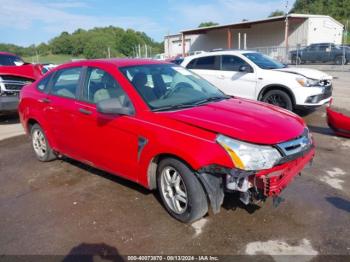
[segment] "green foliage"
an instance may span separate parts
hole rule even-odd
[[[314,14],[319,14],[328,15],[332,17],[345,24],[347,19],[350,19],[350,0],[296,0],[293,7],[290,12],[291,13]]]
[[[84,57],[82,56],[75,57],[75,56],[68,55],[64,55],[60,54],[58,55],[48,54],[48,55],[41,56],[43,55],[38,55],[38,57],[34,55],[35,56],[22,56],[23,60],[27,62],[34,63],[38,62],[41,63],[50,63],[59,64],[67,62],[72,61],[72,59],[84,59]]]
[[[70,57],[101,58],[107,58],[109,49],[111,57],[115,57],[134,56],[136,47],[147,45],[149,50],[152,49],[152,55],[163,52],[163,44],[156,42],[143,32],[134,31],[130,29],[126,30],[118,27],[108,26],[110,27],[96,28],[89,30],[77,29],[74,33],[63,32],[58,36],[50,40],[48,44],[42,43],[36,46],[32,45],[28,47],[22,47],[11,44],[0,44],[0,51],[5,51],[17,54],[21,56],[32,58],[38,56],[40,61],[42,56],[49,57],[52,55],[66,55]]]
[[[206,22],[203,22],[199,24],[198,28],[207,27],[220,25],[218,23],[210,21]]]
[[[287,15],[286,14],[284,11],[280,10],[276,10],[272,12],[271,13],[268,17],[272,17],[281,16]]]

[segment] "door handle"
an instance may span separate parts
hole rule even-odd
[[[39,102],[44,103],[50,103],[51,101],[51,100],[47,98],[42,98],[44,99],[40,99]]]
[[[226,77],[224,75],[220,75],[216,77],[219,79],[224,79]]]
[[[82,108],[79,108],[79,112],[86,115],[91,115],[92,113],[92,111]]]

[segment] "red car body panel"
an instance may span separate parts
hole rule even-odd
[[[301,119],[288,111],[274,107],[264,103],[254,102],[250,100],[236,99],[231,99],[198,107],[180,111],[167,113],[168,117],[172,118],[190,125],[197,126],[244,141],[259,144],[276,144],[298,136],[303,132],[305,126]],[[278,124],[283,122],[283,125]]]
[[[42,66],[38,64],[35,65],[31,64],[23,64],[25,65],[17,66],[0,66],[0,76],[3,75],[8,75],[22,77],[27,78],[32,80],[36,80],[42,76]]]
[[[339,112],[335,111],[330,107],[332,106],[328,106],[326,110],[327,110],[327,122],[330,128],[332,128],[336,134],[340,136],[349,137],[350,139],[350,116],[347,116]]]
[[[307,163],[309,163],[314,157],[315,153],[315,149],[313,149],[305,155],[295,160],[273,168],[268,170],[263,170],[256,174],[257,180],[257,184],[258,188],[263,190],[265,196],[275,196],[279,195],[284,188],[288,185],[295,176],[295,175],[300,173]]]
[[[78,160],[134,181],[148,188],[153,188],[150,178],[150,171],[153,163],[159,156],[170,155],[181,159],[194,170],[211,165],[217,165],[228,168],[234,168],[234,164],[228,154],[215,140],[217,135],[221,133],[233,138],[260,144],[273,144],[296,138],[302,134],[305,127],[303,120],[299,117],[289,112],[269,105],[247,100],[233,98],[229,100],[171,112],[152,112],[134,88],[117,67],[163,63],[158,61],[144,60],[119,60],[100,60],[80,61],[57,67],[52,72],[65,68],[75,66],[89,66],[98,67],[108,72],[118,81],[133,103],[135,110],[135,116],[113,116],[103,115],[97,112],[96,105],[85,102],[55,96],[39,92],[36,88],[36,82],[22,89],[19,109],[21,121],[28,133],[28,122],[33,120],[39,123],[45,131],[50,144],[54,150]],[[262,172],[259,177],[265,176],[269,173],[279,170],[288,177],[279,183],[281,187],[285,186],[314,154],[314,150],[311,150],[306,160],[296,160]],[[141,152],[138,149],[138,140],[141,136],[148,139]],[[79,112],[81,108],[92,112],[88,115],[84,115]],[[43,103],[43,99],[49,99],[51,103]]]

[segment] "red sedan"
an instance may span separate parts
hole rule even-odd
[[[41,161],[50,161],[61,155],[69,157],[133,181],[151,190],[157,189],[168,212],[177,219],[184,222],[189,222],[199,219],[208,212],[209,206],[216,214],[220,209],[225,193],[239,192],[241,201],[246,204],[262,200],[270,196],[278,196],[282,190],[304,167],[314,157],[314,148],[313,141],[303,120],[291,112],[267,104],[227,96],[197,75],[177,65],[148,60],[111,59],[113,60],[91,60],[69,63],[58,67],[21,91],[19,109],[21,121],[27,133],[31,135],[33,148],[37,158]]]

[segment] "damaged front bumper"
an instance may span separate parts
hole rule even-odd
[[[213,213],[218,213],[223,202],[225,192],[240,192],[240,200],[245,204],[256,203],[264,200],[268,197],[277,197],[282,191],[292,180],[295,176],[299,175],[306,165],[311,162],[315,154],[314,146],[312,145],[309,149],[298,155],[297,158],[282,163],[270,169],[258,171],[245,171],[238,169],[231,169],[214,165],[202,168],[197,172],[198,176],[206,190],[212,207]]]

